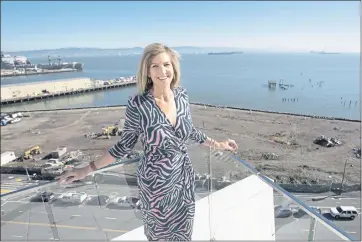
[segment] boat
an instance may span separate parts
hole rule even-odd
[[[233,52],[209,52],[208,55],[229,55],[238,54],[242,54],[244,53],[240,51],[237,51]]]
[[[37,65],[38,67],[39,68],[47,70],[51,70],[68,69],[75,69],[79,71],[83,70],[83,68],[84,64],[79,62],[61,62],[62,58],[59,56],[54,59],[58,60],[58,63],[53,63],[52,60],[51,56],[48,56],[48,64],[39,64]]]
[[[46,64],[34,64],[29,61],[27,57],[23,56],[15,56],[7,55],[2,52],[1,53],[1,69],[9,70],[18,69],[35,69],[52,70],[73,69],[78,71],[82,71],[83,69],[84,64],[79,62],[61,62],[62,58],[59,56],[55,58],[50,58],[52,57],[48,55],[48,63]],[[53,59],[57,59],[57,62],[52,62]]]
[[[328,54],[326,55],[331,54],[333,55],[334,54],[342,54],[338,52],[333,52],[319,51],[310,51],[311,54]]]

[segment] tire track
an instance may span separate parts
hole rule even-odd
[[[76,120],[72,123],[65,126],[58,127],[52,130],[52,131],[56,131],[61,129],[68,128],[72,126],[76,125],[85,119],[91,112],[90,110],[88,111],[82,115],[79,119]]]

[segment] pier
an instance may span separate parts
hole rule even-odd
[[[91,80],[88,78],[80,78],[78,79],[62,80],[50,82],[24,83],[13,85],[5,85],[1,87],[1,105],[5,105],[39,100],[79,94],[103,90],[126,87],[127,86],[135,85],[136,83],[135,79],[130,79],[126,81],[113,83],[108,81]],[[14,97],[12,97],[13,94],[18,94]]]
[[[275,89],[276,87],[276,81],[272,80],[270,80],[269,79],[268,84],[269,89]]]
[[[292,84],[284,84],[284,80],[282,79],[280,79],[279,82],[279,88],[284,89],[282,90],[286,90],[290,87],[294,87],[294,85]],[[268,83],[268,88],[271,89],[276,89],[277,85],[277,82],[274,80],[269,80]]]

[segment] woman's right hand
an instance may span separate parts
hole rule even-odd
[[[61,184],[69,184],[76,180],[81,180],[85,178],[89,173],[88,169],[88,165],[87,167],[72,169],[74,170],[67,171],[61,175],[57,177],[56,178],[57,182]]]

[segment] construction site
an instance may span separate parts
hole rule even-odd
[[[2,173],[15,174],[26,174],[33,179],[40,180],[38,179],[52,180],[64,171],[79,165],[85,165],[89,159],[84,160],[86,153],[91,153],[90,149],[79,149],[68,152],[67,146],[59,146],[55,149],[51,151],[48,149],[51,147],[46,146],[42,143],[41,145],[33,145],[28,147],[23,151],[16,149],[16,151],[6,151],[1,154],[1,159]],[[121,119],[120,122],[118,122],[113,125],[109,125],[100,129],[99,132],[92,132],[84,134],[84,138],[89,138],[94,140],[109,139],[115,136],[120,136],[122,132],[123,123]],[[128,158],[132,158],[137,154],[137,150],[128,156]],[[41,131],[37,131],[35,135],[41,134]],[[46,152],[43,152],[41,146],[45,148]],[[29,130],[28,130],[29,134],[35,134]]]
[[[193,124],[208,136],[222,142],[229,138],[236,141],[239,147],[237,156],[249,162],[262,172],[279,183],[290,184],[322,184],[341,183],[360,186],[360,122],[321,119],[291,115],[244,111],[233,109],[222,109],[197,105],[192,105],[192,112]],[[12,152],[16,158],[6,164],[2,164],[2,172],[11,173],[20,169],[24,173],[24,167],[28,168],[28,173],[46,176],[46,167],[55,174],[74,166],[81,166],[99,157],[119,139],[123,129],[125,108],[121,107],[100,108],[54,111],[33,112],[21,122],[2,127],[1,138],[1,153]],[[224,151],[217,151],[212,159],[212,168],[213,176],[219,178],[223,177],[232,180],[236,180],[240,178],[245,170],[237,161],[225,161],[217,156]],[[209,152],[206,146],[190,143],[188,150],[196,172],[203,175],[209,172]],[[122,172],[135,175],[137,164],[125,165]],[[131,156],[137,156],[143,150],[139,139]],[[57,158],[52,157],[55,150],[61,150],[66,146],[66,152]],[[55,167],[61,163],[61,169]]]

